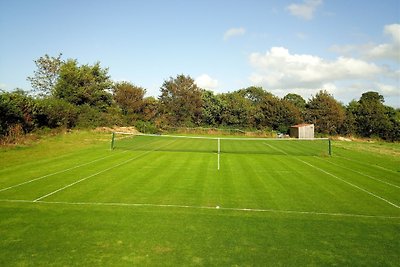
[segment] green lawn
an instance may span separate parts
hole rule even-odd
[[[265,141],[221,141],[220,167],[218,171],[217,140],[205,140],[162,138],[136,138],[124,145],[122,140],[117,140],[115,150],[110,151],[110,134],[81,131],[46,138],[31,146],[2,149],[0,155],[0,266],[198,266],[304,266],[339,265],[398,266],[400,257],[400,144],[333,142],[333,156],[327,156],[326,142],[321,143]]]

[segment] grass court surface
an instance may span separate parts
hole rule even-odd
[[[221,141],[219,156],[217,140],[205,140],[135,137],[134,141],[116,141],[116,149],[110,150],[110,135],[96,132],[75,132],[45,139],[32,146],[1,149],[0,157],[0,266],[41,266],[45,265],[64,266],[133,266],[233,266],[376,265],[396,266],[400,261],[400,144],[333,142],[333,156],[327,156],[327,144],[259,141]]]

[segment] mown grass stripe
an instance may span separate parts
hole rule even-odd
[[[388,200],[369,191],[356,185],[341,178],[331,173],[324,170],[298,158],[294,158],[299,161],[300,161],[309,166],[320,171],[345,183],[362,191],[368,194],[385,202],[392,206],[397,208],[400,209],[400,206]],[[287,155],[289,155],[287,153],[282,150],[275,147],[269,144],[265,144],[277,150],[281,151]]]
[[[65,169],[55,172],[38,177],[24,182],[0,189],[0,192],[6,191],[10,189],[11,189],[27,184],[53,176],[59,174],[67,172],[81,167],[86,166],[91,164],[120,154],[126,153],[130,150],[124,150],[126,151],[122,151],[106,156],[81,164]],[[144,144],[144,145],[137,147],[140,148],[145,146],[148,144]],[[160,142],[161,141],[154,140],[152,143],[156,142]]]
[[[136,156],[123,162],[113,166],[105,169],[94,174],[90,175],[72,183],[65,186],[54,191],[44,195],[34,200],[34,202],[38,201],[42,199],[46,198],[59,192],[73,186],[90,178],[98,175],[105,172],[118,167],[122,165],[132,161],[140,157],[150,153],[156,150],[157,149],[164,147],[162,146],[159,147],[152,150],[147,151]],[[173,140],[173,141],[164,145],[165,146],[169,145],[169,144],[174,142],[176,140]]]
[[[334,163],[333,162],[329,160],[325,160],[321,158],[317,157],[314,157],[322,161],[324,161],[328,162],[333,165],[336,166],[341,167],[339,168],[345,169],[350,171],[361,175],[365,177],[367,177],[380,182],[400,189],[400,186],[387,182],[372,176],[355,170],[350,168],[345,167],[345,166]]]
[[[362,165],[370,167],[375,167],[380,169],[386,171],[394,173],[399,174],[399,172],[383,167],[379,165],[373,164],[371,164],[363,162],[346,157],[337,155],[337,156],[334,157],[342,158],[349,161],[355,162]]]

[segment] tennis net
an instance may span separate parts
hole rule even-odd
[[[282,155],[297,155],[322,156],[331,155],[331,143],[330,139],[326,138],[298,139],[284,138],[239,138],[199,136],[165,135],[141,134],[137,134],[118,132],[112,134],[111,149],[139,151],[155,151],[178,152],[218,153],[245,154],[259,154]]]

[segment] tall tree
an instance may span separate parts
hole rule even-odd
[[[340,103],[335,100],[333,96],[326,91],[321,90],[314,96],[310,99],[307,105],[307,120],[310,122],[315,124],[316,131],[321,133],[328,134],[337,134],[343,123],[345,119],[345,112],[344,108]]]
[[[114,93],[114,99],[119,107],[122,109],[124,115],[138,113],[140,113],[143,107],[144,103],[143,101],[146,91],[144,88],[136,86],[128,82],[120,82],[115,84],[113,89]]]
[[[179,75],[175,78],[171,78],[165,81],[160,89],[161,89],[161,94],[159,98],[162,112],[169,124],[176,126],[198,125],[201,121],[202,99],[202,94],[201,90],[190,76]]]
[[[145,121],[154,121],[156,118],[158,114],[159,107],[159,103],[157,99],[151,96],[149,97],[145,97],[143,100],[142,115],[142,119]]]
[[[30,81],[32,87],[39,95],[44,96],[52,95],[54,92],[54,88],[58,80],[61,66],[64,64],[64,61],[61,59],[62,55],[61,53],[56,57],[52,57],[46,54],[33,62],[35,62],[37,69],[34,71],[34,75],[27,78],[28,81]]]
[[[241,92],[235,91],[236,92],[226,93],[220,96],[222,106],[221,115],[221,120],[224,125],[242,128],[253,127],[253,117],[254,119],[253,113],[252,104],[250,100],[245,98]]]
[[[203,91],[202,96],[202,123],[203,123],[209,126],[217,126],[221,124],[222,122],[221,113],[223,109],[223,102],[220,97],[219,95],[215,95],[212,91]]]
[[[298,106],[297,106],[291,102],[284,99],[281,99],[277,104],[276,112],[275,117],[276,117],[275,122],[275,124],[273,128],[283,133],[287,133],[292,125],[300,123],[303,121],[302,115],[302,111],[300,110]]]
[[[359,134],[365,137],[378,136],[383,137],[387,129],[389,129],[391,125],[387,110],[384,104],[384,100],[383,96],[376,92],[368,91],[370,92],[363,93],[358,103],[359,103],[357,115],[357,123]]]
[[[300,95],[292,93],[289,93],[283,97],[283,99],[291,103],[297,107],[301,110],[304,110],[306,106],[306,102]]]
[[[386,106],[387,114],[389,118],[390,122],[390,127],[386,129],[384,136],[380,136],[383,138],[387,140],[394,141],[400,141],[400,109],[395,109],[392,107]]]
[[[356,134],[357,132],[357,122],[356,124],[357,113],[359,108],[359,104],[357,101],[353,100],[346,106],[346,112],[345,119],[341,128],[340,131],[341,134],[350,135]]]
[[[238,93],[244,97],[248,102],[246,106],[247,110],[248,118],[248,125],[255,128],[262,128],[268,126],[267,119],[269,115],[265,109],[268,104],[268,102],[273,96],[272,94],[266,91],[261,87],[252,86],[245,89],[238,90]]]
[[[110,92],[112,88],[112,82],[108,74],[108,69],[101,68],[100,63],[96,63],[92,66],[88,65],[83,65],[79,66],[76,60],[69,59],[61,66],[60,71],[59,78],[56,85],[55,84],[54,93],[55,97],[66,100],[66,101],[76,105],[88,105],[104,111],[108,107],[112,104],[112,98]]]

